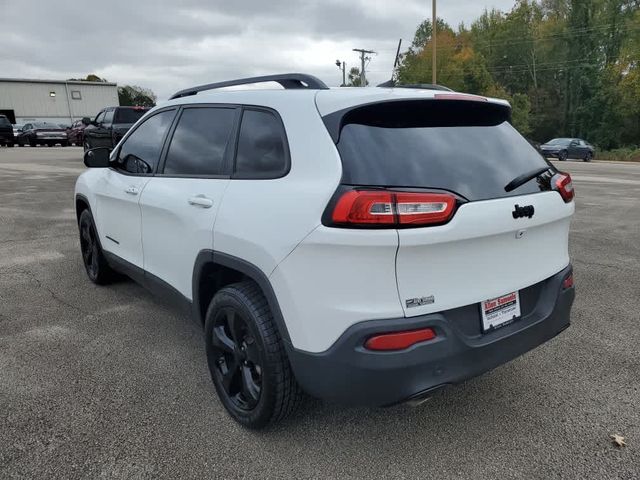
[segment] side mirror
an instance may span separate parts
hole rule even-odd
[[[87,125],[91,124],[91,119],[88,117],[83,117],[81,121],[85,126],[89,126]]]
[[[84,155],[84,163],[86,167],[93,168],[105,168],[109,167],[110,161],[110,156],[111,150],[106,147],[98,147],[88,150]]]

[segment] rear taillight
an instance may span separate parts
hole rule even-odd
[[[451,218],[456,204],[456,198],[450,194],[434,193],[399,192],[363,190],[351,190],[346,192],[338,199],[332,214],[333,223],[347,226],[352,225],[407,226],[424,226],[444,223]]]
[[[560,172],[553,179],[554,184],[553,187],[559,192],[565,203],[571,202],[574,198],[575,194],[573,186],[571,177],[568,173]]]
[[[434,329],[429,327],[423,329],[383,334],[370,337],[365,343],[365,348],[376,351],[387,351],[404,350],[418,343],[432,340],[437,337]]]

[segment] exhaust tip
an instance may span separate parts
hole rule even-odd
[[[449,386],[451,384],[443,384],[436,386],[418,393],[408,398],[404,403],[408,406],[416,408],[422,405],[429,400],[438,392]]]

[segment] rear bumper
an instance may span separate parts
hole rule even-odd
[[[293,369],[302,388],[313,396],[349,405],[384,406],[427,395],[431,391],[475,377],[519,356],[556,336],[570,325],[570,309],[575,295],[574,288],[563,290],[562,281],[572,271],[571,266],[537,285],[536,299],[521,319],[509,325],[486,334],[481,334],[479,323],[477,330],[469,328],[470,322],[460,316],[461,312],[477,312],[478,305],[418,317],[368,321],[353,325],[324,353],[311,353],[293,349],[289,354]],[[437,332],[437,338],[399,352],[375,352],[364,349],[363,344],[368,337],[380,333],[415,329],[432,326]]]

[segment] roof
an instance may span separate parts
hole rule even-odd
[[[441,90],[418,89],[410,88],[351,87],[347,88],[338,87],[324,90],[308,89],[298,89],[290,90],[277,88],[241,89],[218,89],[202,91],[197,94],[173,99],[161,104],[162,106],[198,103],[222,103],[270,106],[288,99],[295,101],[304,101],[315,102],[319,113],[323,116],[348,108],[369,103],[397,100],[409,100],[430,99],[438,95],[455,95],[455,92],[445,92]],[[494,98],[479,97],[493,103],[509,106],[508,101]]]
[[[30,83],[42,83],[63,84],[61,85],[68,84],[91,85],[92,86],[117,86],[117,83],[107,82],[93,82],[89,81],[67,80],[58,80],[36,79],[10,78],[0,78],[0,82]]]

